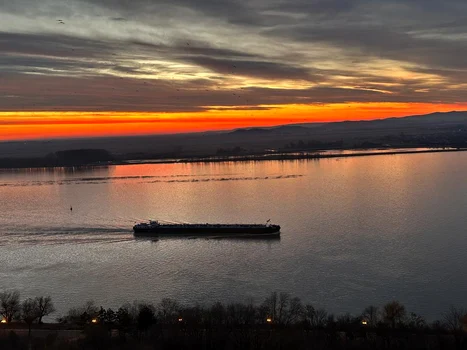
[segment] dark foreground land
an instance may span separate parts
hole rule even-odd
[[[429,323],[419,315],[407,312],[404,306],[395,300],[380,307],[368,306],[358,315],[343,314],[336,316],[309,304],[303,304],[300,299],[285,293],[273,293],[260,304],[238,303],[185,306],[172,299],[164,299],[156,305],[144,302],[123,305],[115,310],[96,307],[93,301],[71,309],[55,323],[44,324],[39,320],[55,311],[50,297],[40,297],[20,301],[18,292],[2,292],[0,296],[0,314],[4,317],[0,327],[0,349],[198,349],[202,350],[243,349],[399,349],[467,349],[467,310],[452,307],[443,315],[441,320]]]
[[[32,349],[178,349],[222,350],[239,349],[245,350],[275,349],[313,349],[445,349],[465,349],[467,345],[467,337],[462,334],[448,334],[437,332],[427,332],[408,330],[349,329],[313,329],[283,328],[271,326],[263,327],[220,327],[198,328],[183,326],[154,326],[149,330],[131,335],[121,336],[118,331],[110,331],[104,326],[93,326],[87,327],[81,331],[34,331],[30,342],[25,332],[17,331],[0,331],[0,349],[28,349],[30,344]]]
[[[327,150],[351,150],[362,151],[360,155],[369,154],[363,150],[374,149],[378,150],[427,148],[438,149],[467,149],[467,112],[451,112],[409,117],[368,121],[287,125],[264,128],[247,128],[230,131],[187,134],[128,137],[37,141],[0,143],[0,168],[48,167],[71,166],[86,166],[110,164],[124,164],[134,162],[148,162],[156,160],[160,162],[178,162],[264,160],[299,159],[314,159],[338,155],[322,154]]]

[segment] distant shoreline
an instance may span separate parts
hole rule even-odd
[[[467,151],[467,148],[458,148],[442,149],[434,148],[432,149],[414,150],[408,149],[400,150],[374,151],[370,151],[368,150],[360,152],[354,149],[334,150],[324,150],[321,152],[331,152],[340,151],[344,152],[349,151],[354,151],[358,153],[342,154],[325,154],[321,153],[315,154],[304,154],[306,153],[312,153],[308,151],[301,151],[302,154],[284,153],[279,155],[275,154],[251,155],[240,156],[210,157],[183,158],[177,159],[160,159],[136,160],[116,161],[110,162],[106,165],[127,165],[150,164],[194,163],[208,163],[231,162],[265,161],[280,160],[310,160],[332,158],[342,158],[367,156],[388,155],[427,153],[456,152]],[[299,151],[293,153],[301,153]]]
[[[158,158],[138,160],[134,159],[96,162],[76,164],[56,165],[29,165],[10,167],[0,165],[0,170],[55,168],[97,167],[127,165],[154,164],[169,164],[178,163],[182,164],[195,163],[243,162],[304,160],[315,160],[331,158],[342,158],[372,156],[407,154],[432,153],[459,152],[467,151],[467,148],[437,148],[417,147],[419,148],[390,149],[392,148],[384,149],[379,148],[362,150],[354,149],[332,149],[316,151],[298,151],[287,153],[270,153],[236,156],[214,156],[198,157],[176,158]]]

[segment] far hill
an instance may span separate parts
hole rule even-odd
[[[287,125],[282,125],[280,126],[272,127],[268,127],[260,128],[262,127],[249,128],[245,128],[237,129],[233,131],[226,133],[239,135],[252,134],[277,134],[281,135],[288,134],[292,134],[302,132],[309,132],[309,126]]]
[[[348,121],[324,123],[312,123],[290,124],[271,127],[261,127],[237,129],[229,133],[245,134],[264,133],[274,134],[289,133],[307,133],[314,132],[318,130],[335,130],[346,129],[349,131],[365,129],[396,128],[419,126],[424,128],[433,126],[436,127],[442,126],[447,127],[460,124],[467,124],[467,111],[460,112],[454,111],[452,112],[439,112],[423,115],[416,115],[403,117],[355,121]]]
[[[99,154],[107,155],[102,161],[110,159],[120,160],[216,156],[254,154],[274,151],[279,152],[309,151],[327,149],[333,149],[423,147],[467,147],[467,111],[455,111],[451,112],[364,121],[350,121],[326,123],[311,123],[280,125],[273,127],[265,127],[243,128],[234,130],[185,134],[100,138],[35,141],[0,143],[0,168],[7,158],[22,158],[24,163],[28,163],[30,158],[42,158],[60,151],[89,149],[101,150]],[[95,159],[96,163],[102,159]]]

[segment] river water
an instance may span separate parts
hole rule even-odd
[[[81,169],[40,169],[0,171],[0,290],[19,289],[23,298],[51,294],[57,308],[56,317],[90,299],[105,307],[115,307],[134,300],[157,302],[165,296],[190,304],[220,301],[262,301],[271,291],[284,291],[299,297],[304,301],[338,314],[346,312],[358,314],[369,304],[378,305],[397,299],[409,309],[431,319],[440,318],[451,304],[459,307],[467,305],[467,252],[467,152],[408,154],[313,160],[174,164],[143,164]],[[188,239],[134,239],[131,230],[133,223],[154,218],[172,222],[223,223],[264,223],[269,219],[283,228],[280,240],[255,240],[206,238]]]

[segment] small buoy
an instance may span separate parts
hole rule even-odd
[[[70,211],[74,210],[72,209],[74,208],[70,207]]]

